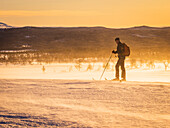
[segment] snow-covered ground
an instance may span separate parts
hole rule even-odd
[[[87,71],[87,65],[82,65],[80,71],[79,71],[78,65],[72,64],[57,64],[45,65],[43,73],[43,65],[7,65],[2,64],[0,67],[0,127],[4,128],[15,127],[54,127],[73,128],[77,127],[82,128],[90,127],[97,128],[151,128],[170,128],[170,70],[164,71],[163,69],[149,70],[139,69],[127,70],[127,82],[117,82],[98,80],[100,77],[103,70],[102,65],[94,66],[91,71]],[[103,79],[106,77],[110,79],[114,77],[114,71],[111,68],[104,73]]]
[[[37,50],[30,49],[26,49],[24,50],[0,50],[0,53],[12,53],[21,52],[19,53],[31,51],[35,51]],[[27,47],[23,45],[23,46],[20,47]]]
[[[138,128],[136,127],[145,128],[166,128],[170,127],[170,83],[166,83],[134,82],[123,82],[123,83],[108,81],[77,80],[58,80],[18,79],[1,79],[0,82],[0,127],[51,127],[76,127],[83,128],[87,127],[102,128]]]

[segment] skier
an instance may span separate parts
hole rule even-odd
[[[124,44],[120,42],[120,39],[119,38],[115,38],[115,41],[117,45],[117,51],[114,51],[113,49],[112,53],[116,54],[117,52],[118,56],[118,60],[117,63],[115,67],[116,71],[115,77],[117,78],[113,79],[113,81],[120,81],[119,76],[119,68],[120,66],[122,71],[121,78],[122,78],[121,81],[126,81],[126,77],[125,64],[124,65],[125,61],[124,49],[125,51],[124,46]]]

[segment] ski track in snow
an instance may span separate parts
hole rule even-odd
[[[116,127],[123,128],[128,127],[135,128],[139,127],[143,128],[154,127],[152,128],[161,127],[167,128],[170,127],[170,83],[165,83],[157,82],[153,83],[149,82],[123,82],[101,81],[79,80],[61,80],[15,79],[1,79],[0,82],[0,127],[53,127],[88,128],[92,127],[97,128],[112,128]]]

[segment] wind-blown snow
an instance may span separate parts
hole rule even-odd
[[[88,127],[101,128],[123,128],[127,127],[136,128],[149,128],[162,127],[168,128],[170,125],[170,104],[169,100],[170,94],[170,83],[155,83],[133,82],[125,82],[123,83],[107,81],[99,81],[77,80],[25,80],[5,79],[7,80],[0,79],[0,91],[1,95],[0,102],[0,127],[15,127],[13,126],[22,127],[75,127],[84,128]]]
[[[99,80],[100,77],[104,69],[102,67],[102,63],[96,63],[93,69],[87,71],[88,64],[82,64],[81,67],[80,71],[75,67],[78,66],[74,63],[60,63],[56,64],[53,64],[45,65],[45,70],[43,73],[42,69],[43,65],[36,64],[34,65],[23,65],[17,64],[19,65],[14,65],[8,64],[10,65],[3,65],[5,64],[0,65],[0,79],[69,79],[88,80],[93,80],[91,79]],[[148,70],[150,69],[129,69],[127,68],[126,72],[128,81],[157,82],[170,82],[170,70],[165,71],[164,66],[163,64],[158,64],[158,67],[162,66],[161,67],[160,69]],[[106,77],[108,79],[112,79],[115,77],[114,64],[110,67],[113,67],[113,69],[107,70],[105,72],[102,79],[103,81]]]

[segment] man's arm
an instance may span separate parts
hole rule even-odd
[[[117,50],[116,51],[114,50],[111,52],[115,54],[118,53],[118,47],[117,45]]]

